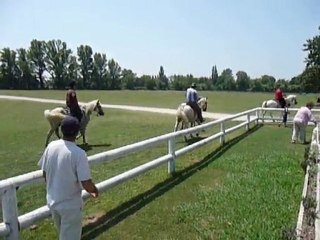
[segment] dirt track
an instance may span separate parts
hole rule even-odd
[[[176,114],[176,109],[161,108],[145,107],[139,106],[117,105],[102,104],[103,107],[106,108],[120,109],[134,111],[155,112],[153,113]],[[26,97],[16,96],[0,95],[0,99],[12,100],[25,101],[41,102],[46,103],[50,103],[65,104],[65,101],[63,100],[46,99],[42,98],[36,98]],[[218,113],[204,112],[203,114],[204,118],[217,119],[230,116],[233,114],[223,113]],[[233,120],[241,121],[245,121],[247,117],[243,116]]]

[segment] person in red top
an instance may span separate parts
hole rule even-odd
[[[286,102],[284,98],[282,90],[280,89],[280,85],[279,83],[276,87],[275,93],[275,97],[274,97],[276,101],[277,101],[281,108],[285,108],[286,106]]]
[[[81,123],[82,116],[82,112],[79,106],[77,98],[75,89],[76,85],[76,83],[77,82],[73,81],[69,84],[69,88],[66,95],[66,104],[67,106],[70,110],[70,115],[76,117]]]
[[[288,107],[286,102],[284,98],[284,95],[281,89],[280,88],[280,84],[277,84],[276,86],[275,95],[274,97],[276,101],[277,101],[279,106],[284,109],[282,122],[284,125],[286,127],[288,111]],[[282,124],[279,124],[279,128],[280,126]]]

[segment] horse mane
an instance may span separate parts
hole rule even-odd
[[[292,94],[291,94],[286,97],[287,99],[290,98],[296,98],[296,95]]]
[[[86,116],[90,115],[94,109],[97,104],[97,103],[99,100],[97,99],[95,100],[94,100],[83,105],[83,107],[85,111]]]

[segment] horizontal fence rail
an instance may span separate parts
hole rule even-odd
[[[245,127],[245,130],[249,130],[251,124],[255,125],[265,120],[261,111],[284,111],[281,109],[259,108],[255,108],[194,127],[170,133],[155,137],[108,151],[96,154],[88,157],[89,164],[99,164],[103,162],[119,159],[142,150],[149,149],[161,143],[168,142],[168,154],[165,155],[110,178],[97,184],[99,191],[103,192],[135,177],[166,163],[168,164],[168,173],[171,174],[175,172],[175,159],[189,152],[220,138],[221,145],[225,142],[225,136],[232,132]],[[7,239],[18,239],[20,229],[26,228],[30,226],[36,221],[41,220],[50,216],[49,208],[46,206],[41,207],[20,216],[17,215],[16,188],[44,181],[41,170],[37,170],[32,172],[2,180],[0,182],[0,196],[2,199],[2,206],[4,223],[0,223],[0,236],[4,236]],[[196,133],[215,126],[220,126],[220,131],[208,137],[197,142],[177,150],[174,149],[175,138]],[[225,123],[241,117],[245,117],[246,120],[230,128],[225,128]],[[90,195],[83,190],[82,196],[85,201]],[[299,110],[297,109],[290,109],[291,112]],[[315,111],[320,113],[320,109]]]

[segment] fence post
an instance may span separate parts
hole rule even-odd
[[[224,133],[222,134],[224,135],[220,136],[220,143],[222,146],[225,142],[225,129],[224,122],[221,122],[220,125],[220,132]]]
[[[259,116],[259,110],[257,109],[255,113],[256,117],[256,125],[258,125],[260,117]]]
[[[168,141],[168,153],[171,154],[172,157],[173,158],[168,161],[168,174],[173,174],[175,171],[175,156],[176,158],[175,153],[175,138],[170,138]]]
[[[19,239],[19,227],[18,218],[17,207],[16,190],[13,185],[11,187],[5,190],[2,196],[2,202],[3,222],[7,225],[8,225],[10,230],[10,234],[4,238],[7,240],[15,240]]]
[[[264,110],[260,109],[260,114],[261,118],[259,118],[263,121],[261,122],[264,123],[264,118],[265,114],[262,113],[266,110]]]
[[[247,132],[250,128],[250,113],[247,114],[247,119],[246,130]]]

